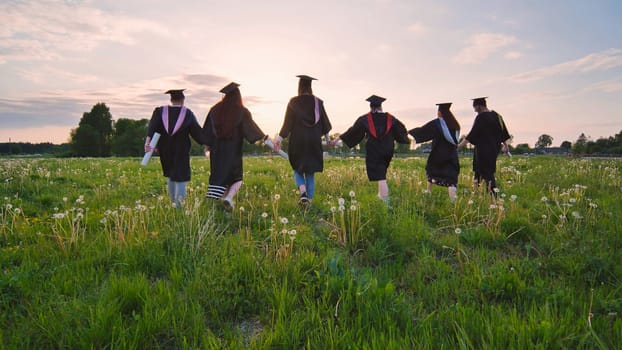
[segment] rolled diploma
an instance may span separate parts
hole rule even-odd
[[[146,152],[142,160],[141,165],[146,166],[152,156],[153,152],[153,148],[155,148],[157,144],[160,137],[160,133],[155,132],[151,140],[149,146],[150,144],[151,150],[147,152]]]
[[[266,139],[264,142],[264,144],[273,150],[274,150],[275,146],[271,139]],[[288,154],[281,149],[277,152],[282,158],[288,159]]]

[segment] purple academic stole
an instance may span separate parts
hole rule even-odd
[[[166,132],[171,135],[171,136],[177,132],[183,123],[185,119],[187,110],[185,106],[182,106],[180,111],[179,116],[175,124],[174,128],[172,132],[169,132],[168,111],[168,106],[162,106],[162,119],[164,126]]]
[[[378,138],[374,123],[373,124],[372,114],[370,111],[367,115],[367,119],[369,127],[370,134],[375,138]],[[386,136],[389,132],[392,126],[392,116],[388,113],[386,113],[387,117],[387,122],[385,134],[385,135],[382,136]]]

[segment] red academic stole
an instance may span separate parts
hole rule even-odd
[[[185,106],[182,106],[180,111],[179,116],[175,124],[174,128],[172,132],[169,132],[168,111],[168,106],[162,106],[162,119],[165,130],[171,136],[177,132],[183,123],[185,119],[186,113],[187,110]]]
[[[369,127],[370,134],[375,138],[378,139],[378,138],[374,123],[373,124],[372,114],[370,111],[367,115],[367,119]],[[389,132],[392,126],[392,117],[393,116],[386,112],[387,120],[385,135],[382,136],[386,136]]]

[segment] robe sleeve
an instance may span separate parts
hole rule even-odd
[[[511,138],[510,137],[509,132],[504,122],[503,117],[499,114],[497,113],[499,120],[499,121],[501,128],[500,141],[503,142],[504,142]]]
[[[190,122],[189,129],[191,137],[198,143],[202,145],[206,145],[207,141],[202,129],[192,111],[188,110],[187,109],[188,116],[186,117],[190,117]]]
[[[260,139],[264,139],[267,135],[261,131],[261,130],[253,120],[250,112],[246,108],[243,113],[243,116],[241,124],[242,133],[245,139],[250,143],[254,143]]]
[[[340,135],[340,139],[349,147],[351,148],[355,146],[360,143],[367,133],[367,129],[361,119],[360,117],[354,124],[353,126],[349,128],[346,132]]]
[[[469,133],[466,137],[467,141],[468,141],[472,144],[477,146],[480,140],[480,135],[482,131],[482,127],[483,122],[482,118],[478,115],[475,119],[474,123]]]
[[[294,124],[295,120],[295,113],[293,109],[292,103],[291,99],[287,107],[285,116],[283,124],[281,129],[279,133],[279,136],[283,138],[287,138],[290,134]]]
[[[405,125],[400,121],[397,118],[393,117],[393,122],[391,130],[392,134],[393,132],[393,137],[396,142],[404,144],[410,144],[410,140],[409,140],[407,131]]]
[[[320,107],[320,121],[322,129],[322,135],[325,135],[329,133],[332,128],[332,126],[328,118],[327,114],[325,110],[323,101],[319,101]]]
[[[148,131],[147,136],[151,138],[152,138],[154,133],[158,132],[160,121],[161,123],[161,115],[160,110],[159,112],[160,107],[156,107],[158,108],[155,108],[152,114],[152,116],[148,126]]]
[[[432,140],[437,133],[437,128],[434,121],[430,121],[421,127],[415,128],[410,130],[409,133],[414,138],[416,143],[420,143],[425,142]]]
[[[207,115],[203,125],[203,133],[205,137],[206,145],[211,148],[214,144],[216,139],[213,128],[213,120],[212,111],[211,108]]]

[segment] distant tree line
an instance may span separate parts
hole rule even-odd
[[[84,113],[76,128],[72,129],[69,143],[58,145],[47,143],[34,144],[30,143],[0,143],[0,155],[36,154],[71,157],[99,157],[120,156],[125,157],[142,156],[144,152],[144,142],[147,130],[149,119],[142,119],[138,120],[122,118],[114,121],[108,107],[103,103],[96,103],[90,111]],[[614,136],[593,141],[582,132],[574,144],[569,141],[563,141],[559,147],[550,147],[553,143],[553,137],[546,134],[540,135],[533,149],[526,143],[522,143],[515,146],[510,145],[510,149],[514,154],[535,153],[571,153],[579,155],[622,155],[622,130]],[[257,155],[269,153],[269,149],[260,142],[253,144],[244,143],[243,150],[244,154]],[[365,139],[351,150],[345,147],[328,150],[331,154],[342,155],[355,153],[360,154],[365,154]],[[204,155],[204,147],[192,140],[191,155]],[[397,144],[396,153],[401,154],[413,152],[410,144]],[[428,153],[430,148],[430,142],[416,146],[415,153]],[[288,138],[283,143],[283,148],[287,149]],[[340,134],[332,134],[333,139]]]
[[[618,155],[622,154],[622,130],[615,135],[605,138],[600,138],[596,140],[592,140],[582,132],[574,143],[566,140],[561,143],[559,147],[550,147],[553,143],[553,139],[550,135],[544,134],[539,137],[535,144],[535,148],[531,149],[527,143],[522,143],[510,148],[516,154],[529,153],[563,153],[581,155]]]

